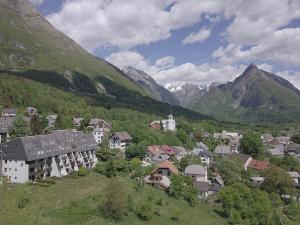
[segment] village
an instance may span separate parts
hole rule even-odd
[[[300,144],[293,143],[290,136],[280,136],[274,137],[270,134],[261,134],[260,138],[264,149],[264,154],[270,157],[255,157],[256,155],[246,154],[241,148],[241,140],[243,140],[243,133],[222,131],[221,133],[210,133],[203,131],[202,141],[196,140],[192,132],[188,137],[194,141],[195,145],[192,149],[187,149],[181,146],[158,145],[154,143],[144,149],[139,149],[143,154],[137,156],[141,168],[152,168],[149,172],[143,174],[140,178],[142,182],[162,190],[169,190],[172,185],[172,175],[188,177],[191,186],[195,188],[199,199],[204,200],[214,196],[228,183],[230,178],[223,167],[228,161],[239,163],[245,172],[248,171],[248,182],[255,187],[263,184],[267,174],[263,172],[271,167],[273,162],[288,157],[297,162],[299,169],[300,157]],[[47,127],[51,131],[47,134],[19,137],[14,138],[10,135],[19,113],[16,108],[5,108],[0,119],[0,136],[1,172],[2,180],[9,183],[19,183],[34,182],[40,179],[46,179],[50,177],[63,177],[83,169],[94,169],[101,159],[96,156],[102,151],[101,147],[104,142],[111,151],[118,151],[120,155],[129,160],[127,151],[133,143],[133,139],[130,134],[125,131],[111,132],[112,124],[100,118],[92,118],[84,131],[79,130],[85,118],[73,118],[74,130],[55,130],[54,125],[58,115],[47,115]],[[149,129],[165,132],[176,132],[176,121],[171,113],[166,120],[158,121],[149,122]],[[298,190],[298,194],[293,197],[299,200],[300,176],[298,171],[287,170],[285,175],[292,178],[294,187]],[[28,122],[38,115],[38,110],[33,107],[27,107],[25,112],[22,116],[23,120]],[[213,139],[217,143],[212,150],[204,143],[207,138]]]

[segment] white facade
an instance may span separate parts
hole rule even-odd
[[[95,140],[98,144],[102,143],[102,142],[104,138],[104,134],[105,136],[104,130],[100,128],[97,128],[93,130],[93,135],[95,139]]]
[[[74,152],[41,159],[28,162],[15,160],[2,160],[2,175],[7,178],[10,182],[15,183],[24,183],[34,179],[38,177],[44,178],[49,177],[62,177],[68,175],[74,171],[78,171],[80,166],[88,168],[94,168],[97,162],[96,152],[93,150],[87,150],[89,151],[78,152]]]
[[[28,181],[29,173],[29,166],[25,161],[9,160],[2,160],[2,174],[3,176],[8,178],[8,180],[14,183],[24,183]]]
[[[176,129],[176,121],[174,120],[173,115],[170,114],[167,120],[162,120],[162,124],[165,131],[175,131]]]
[[[110,142],[110,148],[113,149],[118,149],[125,150],[125,149],[128,145],[128,143],[126,141],[122,140],[116,136],[112,136],[114,137],[111,137]]]

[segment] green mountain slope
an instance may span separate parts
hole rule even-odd
[[[244,73],[235,80],[233,82],[211,88],[210,91],[196,102],[191,103],[188,107],[202,113],[213,116],[218,119],[232,121],[255,122],[257,123],[262,122],[296,122],[300,120],[300,91],[293,86],[293,85],[283,78],[259,69],[254,65],[250,65],[244,72]]]
[[[106,77],[118,83],[127,88],[138,92],[143,95],[147,95],[151,97],[151,93],[147,93],[132,81],[125,77],[122,72],[102,59],[96,58],[88,53],[72,40],[57,30],[41,16],[28,0],[0,0],[0,69],[24,71],[35,70],[40,70],[55,71],[71,82],[75,79],[75,72],[83,74],[91,80],[95,89],[100,93],[105,92],[105,88],[97,80],[98,77]]]

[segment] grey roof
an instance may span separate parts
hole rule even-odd
[[[30,161],[54,156],[74,152],[79,152],[96,149],[97,148],[97,144],[92,134],[86,134],[80,131],[63,130],[65,131],[56,131],[51,134],[45,135],[31,136],[18,138],[7,143],[1,144],[0,148],[3,152],[3,159],[20,160]]]
[[[94,118],[90,120],[89,125],[92,126],[99,126],[97,125],[105,127],[110,127],[113,125],[109,123],[102,119],[98,118]]]
[[[15,118],[11,117],[0,117],[0,133],[9,133],[13,126],[13,123]]]
[[[213,153],[210,151],[206,150],[202,150],[199,154],[201,156],[206,156],[210,158],[214,157],[213,156]]]
[[[127,132],[123,131],[124,132],[116,132],[112,134],[110,138],[114,136],[117,136],[120,140],[124,141],[128,140],[132,140],[132,138]]]
[[[26,109],[28,112],[32,111],[37,112],[37,109],[35,107],[29,106],[31,107],[27,107]]]
[[[198,181],[193,181],[193,186],[200,192],[207,192],[209,188],[209,184],[208,182]]]
[[[215,153],[220,154],[230,154],[231,152],[231,148],[228,146],[222,145],[220,145],[215,148]]]
[[[151,159],[152,161],[157,163],[165,161],[169,159],[169,156],[164,154],[160,154],[162,155],[156,155]]]
[[[46,118],[49,120],[56,120],[58,116],[54,114],[52,115],[48,115]]]
[[[85,119],[77,117],[75,118],[73,118],[73,122],[75,123],[79,123],[83,120]]]
[[[285,148],[283,144],[278,144],[280,145],[276,145],[275,148],[271,149],[269,149],[269,150],[273,156],[284,155],[284,152]]]
[[[193,164],[188,166],[185,169],[185,174],[190,174],[201,175],[205,175],[207,172],[207,170],[205,166]]]
[[[16,114],[17,113],[17,109],[15,108],[5,108],[4,110],[3,108],[3,113]]]
[[[286,148],[286,152],[295,152],[296,154],[300,154],[300,144],[289,144]]]

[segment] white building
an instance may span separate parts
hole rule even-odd
[[[102,142],[104,138],[105,133],[103,128],[96,127],[93,131],[93,135],[95,139],[95,140],[98,144],[102,143]]]
[[[174,119],[172,114],[169,115],[167,120],[162,120],[162,124],[165,131],[175,131],[176,129],[176,121]]]
[[[126,147],[130,145],[132,141],[132,137],[126,132],[116,132],[112,134],[109,139],[109,147],[112,149],[118,149],[125,150]]]
[[[96,155],[97,145],[92,134],[86,134],[82,132],[74,131],[55,131],[54,133],[46,135],[31,136],[18,138],[0,145],[0,152],[2,152],[1,172],[3,176],[7,178],[10,182],[17,183],[24,183],[31,180],[34,180],[39,177],[41,178],[52,177],[61,177],[69,174],[74,171],[78,171],[80,167],[93,168],[97,161]]]
[[[45,118],[48,120],[48,128],[54,128],[55,127],[55,123],[58,116],[54,114],[53,115],[49,115]]]

